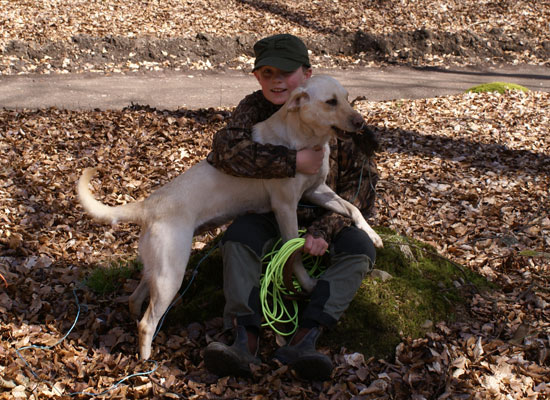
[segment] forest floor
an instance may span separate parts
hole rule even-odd
[[[167,326],[153,342],[156,365],[136,359],[136,326],[127,309],[127,298],[137,283],[137,276],[125,280],[118,291],[102,297],[80,284],[93,267],[136,258],[138,227],[125,225],[114,228],[91,221],[78,204],[74,189],[82,167],[98,165],[102,174],[94,184],[95,195],[110,205],[141,199],[207,155],[213,133],[223,125],[231,110],[226,108],[161,110],[138,106],[109,111],[35,110],[0,110],[0,274],[6,281],[0,292],[0,397],[28,399],[66,397],[87,398],[91,392],[110,398],[467,399],[547,398],[550,394],[550,218],[550,120],[550,93],[509,91],[505,93],[464,93],[434,98],[385,101],[356,100],[355,106],[379,133],[382,147],[376,158],[381,175],[376,214],[370,222],[431,244],[443,256],[486,277],[498,286],[493,292],[474,294],[461,321],[435,323],[423,338],[404,338],[394,354],[385,359],[370,358],[341,348],[323,348],[336,366],[330,382],[301,382],[292,372],[270,360],[275,343],[268,331],[263,334],[262,364],[249,379],[215,377],[205,370],[200,352],[220,330],[219,317],[185,326]],[[527,1],[358,1],[259,1],[245,0],[65,2],[54,1],[32,2],[0,0],[0,75],[81,73],[122,74],[147,71],[250,69],[253,41],[270,33],[289,32],[302,36],[312,51],[312,65],[324,68],[349,68],[380,65],[461,66],[512,64],[548,65],[550,57],[550,3]],[[154,369],[153,373],[118,382],[129,375]],[[212,234],[197,238],[195,249],[205,245]]]

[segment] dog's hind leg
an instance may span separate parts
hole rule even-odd
[[[147,273],[150,270],[146,267],[146,263],[143,262],[144,266],[141,279],[137,287],[129,298],[129,311],[132,316],[137,319],[141,314],[142,305],[149,292],[148,278]],[[149,250],[150,231],[147,227],[142,233],[140,237],[139,248],[141,262],[145,258],[150,258],[147,253]]]
[[[144,301],[149,291],[148,283],[145,275],[143,274],[139,284],[129,298],[129,309],[130,313],[134,318],[138,318],[141,313],[141,308]]]
[[[147,310],[138,325],[140,354],[142,359],[148,359],[151,354],[151,345],[155,331],[160,320],[172,302],[181,285],[189,257],[193,235],[193,228],[188,229],[190,223],[174,220],[167,222],[156,223],[152,226],[147,239],[143,243],[142,255],[144,263],[146,276],[149,288],[150,300]]]

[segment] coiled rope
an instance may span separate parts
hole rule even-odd
[[[305,245],[305,240],[302,236],[285,242],[278,250],[281,240],[281,238],[275,245],[272,251],[265,255],[262,260],[266,267],[265,273],[262,275],[260,285],[260,302],[265,322],[261,326],[268,326],[275,332],[283,336],[288,336],[293,334],[298,328],[298,303],[295,299],[289,300],[287,297],[293,294],[303,292],[297,280],[293,280],[294,293],[290,293],[284,284],[283,271],[287,261],[295,251],[299,251]],[[302,254],[302,262],[311,277],[316,278],[322,273],[324,269],[321,265],[321,257],[312,256],[308,254]],[[284,332],[278,328],[283,324],[290,324],[290,330]],[[305,231],[300,231],[301,235]]]

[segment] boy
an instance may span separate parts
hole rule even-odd
[[[226,127],[216,133],[208,160],[213,166],[230,175],[252,178],[265,179],[293,177],[297,173],[316,174],[321,166],[324,154],[322,150],[310,149],[292,150],[283,146],[263,145],[252,141],[251,134],[253,125],[268,118],[284,104],[294,89],[306,81],[312,74],[307,48],[299,38],[286,33],[263,38],[254,45],[255,63],[253,72],[262,89],[246,97],[239,103]],[[299,328],[288,344],[275,352],[274,358],[293,367],[302,378],[324,380],[329,378],[333,368],[330,358],[314,349],[323,328],[333,326],[348,307],[364,277],[372,268],[376,254],[372,241],[347,218],[319,207],[299,207],[298,214],[300,226],[307,227],[306,239],[303,251],[315,256],[324,254],[330,245],[330,266],[319,279],[308,303],[300,317]],[[204,358],[207,369],[218,376],[250,374],[250,364],[260,364],[258,353],[261,318],[259,286],[262,269],[261,258],[280,236],[274,215],[269,214],[247,214],[236,219],[228,228],[222,239],[222,254],[224,262],[224,293],[226,300],[224,319],[226,328],[235,327],[235,339],[231,347],[219,342],[211,342],[205,350]],[[327,182],[339,195],[355,204],[365,214],[372,210],[374,203],[374,190],[378,177],[375,164],[369,160],[377,145],[371,131],[364,130],[363,134],[353,135],[351,140],[331,142],[330,170]]]

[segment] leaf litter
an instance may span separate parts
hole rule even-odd
[[[404,337],[391,358],[378,360],[342,349],[322,348],[336,363],[332,379],[324,383],[299,381],[291,371],[269,360],[275,341],[271,333],[263,332],[262,363],[250,379],[216,378],[205,370],[200,352],[221,330],[221,319],[165,327],[154,342],[154,357],[159,366],[152,375],[134,377],[108,392],[108,398],[187,398],[456,399],[546,398],[550,393],[550,324],[549,248],[550,95],[544,92],[510,92],[503,93],[461,94],[430,99],[375,102],[360,99],[354,104],[379,135],[383,147],[377,157],[381,178],[374,222],[433,245],[441,254],[466,267],[476,270],[498,285],[494,292],[476,294],[461,318],[454,323],[434,322],[432,330],[420,339]],[[83,167],[97,166],[102,176],[92,182],[95,196],[112,205],[139,200],[207,155],[213,133],[222,126],[231,109],[217,109],[164,111],[136,105],[120,111],[8,110],[0,111],[0,146],[3,153],[0,184],[0,241],[2,248],[0,271],[9,285],[1,289],[0,398],[57,398],[80,392],[104,392],[128,375],[150,371],[153,365],[137,359],[136,326],[127,309],[127,300],[139,277],[129,280],[119,291],[107,296],[96,295],[81,283],[92,267],[135,258],[139,229],[133,225],[106,226],[89,219],[75,199],[75,184]],[[29,367],[17,356],[16,349],[31,345],[52,345],[68,332],[78,312],[73,289],[83,307],[72,333],[52,350],[28,349],[21,351]],[[197,239],[199,243],[208,243],[211,233]]]
[[[375,223],[432,244],[443,256],[481,273],[498,285],[494,293],[476,293],[456,323],[434,322],[431,331],[421,338],[403,338],[393,356],[380,360],[344,349],[321,349],[332,357],[336,368],[330,382],[300,382],[288,368],[269,361],[255,369],[251,379],[215,378],[203,368],[201,352],[210,340],[220,340],[221,318],[163,327],[154,344],[156,371],[118,384],[125,377],[153,370],[155,365],[136,359],[136,325],[128,313],[127,300],[139,278],[129,279],[118,292],[101,297],[81,284],[91,268],[134,260],[137,250],[138,227],[128,225],[112,227],[96,223],[83,213],[75,198],[75,184],[83,167],[98,165],[102,176],[93,182],[95,196],[112,205],[141,199],[207,155],[213,132],[220,128],[231,110],[223,109],[163,111],[136,105],[121,111],[0,110],[0,274],[6,283],[0,288],[0,399],[28,399],[68,397],[71,392],[107,393],[98,397],[119,399],[134,398],[473,399],[546,398],[550,397],[549,248],[550,95],[539,93],[465,94],[431,99],[382,102],[356,101],[356,105],[381,137],[382,149],[377,158],[381,175]],[[251,55],[239,47],[234,54],[229,51],[235,41],[220,40],[226,34],[247,49],[258,36],[285,31],[303,36],[314,51],[312,62],[315,67],[351,67],[379,61],[428,65],[477,64],[500,62],[547,64],[550,45],[548,25],[549,6],[544,2],[403,1],[395,2],[332,1],[256,2],[249,1],[151,2],[17,2],[0,0],[0,74],[90,72],[114,73],[174,69],[250,68]],[[349,53],[344,44],[366,45],[380,46],[382,58],[371,58],[367,50]],[[262,359],[269,360],[275,340],[269,332],[263,332]],[[21,351],[25,361],[17,356],[16,348],[55,345],[77,321],[67,338],[50,350],[32,348]],[[218,231],[196,238],[195,248],[203,248]]]
[[[131,73],[147,71],[196,70],[233,68],[249,70],[253,62],[251,51],[253,43],[262,36],[286,32],[303,37],[311,51],[313,67],[346,67],[386,64],[429,65],[433,66],[530,63],[549,66],[550,56],[550,4],[546,1],[517,0],[487,1],[463,0],[402,0],[398,2],[385,0],[320,0],[316,1],[302,0],[255,1],[251,0],[197,0],[191,1],[169,0],[158,1],[112,0],[108,2],[72,0],[20,1],[0,0],[0,75],[90,72],[95,73]]]

